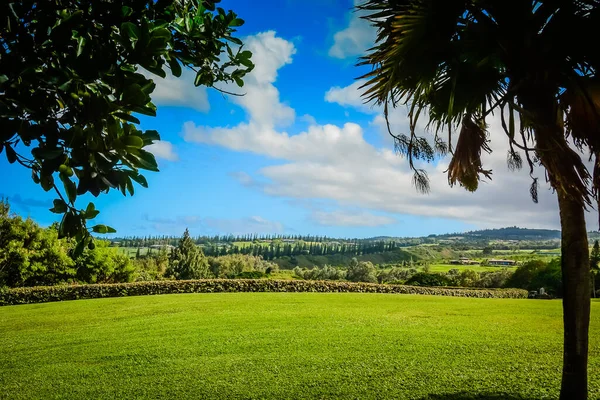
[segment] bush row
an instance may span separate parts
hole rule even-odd
[[[210,280],[164,281],[123,283],[115,284],[94,284],[86,285],[15,288],[0,290],[0,305],[9,305],[98,298],[162,294],[185,293],[238,292],[335,292],[417,294],[487,298],[527,298],[527,291],[519,289],[476,289],[431,287],[343,282],[321,281],[299,281],[253,280],[248,279],[226,280]]]

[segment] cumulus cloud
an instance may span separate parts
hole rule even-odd
[[[256,67],[244,79],[244,85],[242,89],[232,85],[225,87],[230,91],[236,92],[244,91],[244,96],[233,97],[231,100],[245,109],[250,118],[257,124],[264,127],[285,126],[293,122],[295,118],[295,111],[288,105],[280,101],[280,95],[278,90],[273,84],[277,78],[279,69],[292,62],[292,56],[297,52],[293,43],[276,36],[275,31],[268,31],[244,38],[245,47],[253,53],[252,59]]]
[[[308,114],[304,114],[304,115],[300,117],[300,120],[305,122],[310,125],[316,125],[317,123],[316,119],[313,116]]]
[[[376,30],[365,20],[361,18],[362,13],[351,11],[350,18],[347,27],[339,31],[334,34],[334,42],[332,46],[329,50],[329,56],[336,58],[343,59],[364,54],[366,50],[374,45],[376,37]],[[354,5],[364,2],[363,0],[355,0]]]
[[[393,223],[388,217],[373,218],[361,210],[381,211],[391,214],[403,214],[456,219],[481,227],[516,225],[555,228],[559,226],[556,197],[543,182],[544,174],[542,170],[534,171],[542,183],[539,195],[539,204],[533,204],[529,195],[530,178],[526,172],[510,172],[506,165],[507,142],[497,115],[489,120],[493,153],[484,157],[484,165],[493,170],[493,180],[483,182],[477,192],[471,193],[459,187],[449,188],[446,172],[449,158],[438,159],[432,165],[417,165],[427,170],[431,179],[431,193],[427,195],[418,194],[412,184],[412,174],[407,161],[394,153],[391,143],[378,148],[365,140],[363,127],[352,122],[342,126],[313,124],[302,133],[291,135],[271,123],[264,123],[263,114],[254,111],[250,105],[244,105],[250,120],[233,127],[216,127],[198,126],[191,122],[184,123],[183,134],[187,141],[220,146],[234,151],[250,152],[277,160],[277,163],[252,172],[256,179],[246,173],[235,176],[239,182],[270,195],[291,199],[332,201],[342,209],[331,212],[313,211],[311,218],[318,223],[346,225],[364,223],[370,219],[378,224]],[[370,113],[358,100],[357,88],[332,88],[325,97],[329,100]],[[285,65],[286,56],[260,57],[261,62],[270,62],[272,67],[259,69],[272,85],[278,69]],[[390,116],[393,129],[403,130],[408,127],[405,109],[400,108]],[[383,129],[385,125],[380,113],[375,114],[371,125]],[[270,34],[262,36],[261,40],[284,40]],[[290,47],[282,44],[277,49],[291,55]],[[280,105],[278,99],[272,99],[274,108]],[[349,209],[358,210],[352,215]]]
[[[158,141],[144,148],[153,154],[157,158],[166,160],[171,161],[177,161],[179,158],[172,143],[167,141]]]
[[[396,218],[378,215],[363,211],[351,211],[338,210],[330,212],[322,211],[314,211],[311,215],[311,219],[318,224],[324,226],[342,226],[365,227],[374,227],[392,224],[397,222]]]
[[[344,107],[350,107],[358,109],[360,111],[367,113],[376,113],[380,112],[380,108],[375,107],[371,104],[366,104],[361,95],[360,87],[365,84],[366,80],[358,80],[348,86],[344,87],[335,86],[328,90],[325,95],[325,100],[330,103],[336,103]]]
[[[153,80],[156,85],[156,87],[152,95],[153,102],[158,105],[188,107],[201,112],[207,112],[211,109],[208,99],[207,89],[203,86],[198,87],[194,86],[195,73],[188,69],[184,69],[180,78],[172,76],[169,71],[166,78],[162,78],[149,72],[141,71],[144,75]]]

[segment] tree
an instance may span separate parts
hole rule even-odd
[[[211,272],[209,269],[209,264],[207,259],[200,248],[196,246],[193,240],[190,236],[188,228],[186,229],[183,236],[180,241],[177,248],[174,249],[170,261],[170,265],[167,274],[179,280],[198,279],[207,278],[211,277]]]
[[[63,216],[59,228],[60,236],[76,236],[79,242],[78,253],[92,240],[85,223],[99,214],[91,202],[84,210],[75,206],[77,197],[87,193],[97,196],[114,188],[133,196],[135,183],[147,188],[147,182],[140,170],[159,171],[155,157],[145,148],[161,138],[156,130],[138,130],[139,120],[134,114],[156,116],[156,108],[151,97],[155,88],[154,79],[166,78],[165,66],[175,78],[181,76],[183,68],[195,71],[195,85],[213,87],[220,82],[234,82],[241,88],[245,74],[252,70],[251,53],[242,49],[242,42],[231,35],[245,22],[233,12],[214,7],[218,0],[126,0],[117,2],[89,0],[26,0],[17,2],[2,2],[0,14],[4,15],[0,27],[0,153],[4,151],[9,163],[17,163],[31,170],[33,181],[47,191],[53,191],[57,194],[52,211]],[[102,224],[89,229],[97,233],[109,233],[115,230]]]
[[[346,277],[349,281],[356,282],[363,282],[378,283],[377,275],[375,266],[370,262],[359,261],[355,258],[351,259],[346,275]]]
[[[561,399],[586,399],[590,292],[589,257],[584,211],[599,201],[600,171],[600,82],[597,72],[600,64],[600,53],[585,38],[598,37],[600,26],[600,2],[596,0],[537,0],[516,2],[487,0],[368,0],[358,7],[378,30],[376,45],[359,62],[373,69],[365,75],[364,98],[383,106],[386,119],[396,105],[409,105],[410,133],[390,132],[394,139],[396,149],[407,157],[414,174],[415,187],[424,192],[430,190],[426,171],[416,167],[416,160],[432,161],[439,155],[452,154],[447,173],[450,186],[458,184],[473,192],[482,178],[491,178],[491,172],[482,165],[481,152],[491,152],[486,130],[486,118],[493,112],[500,115],[510,148],[507,159],[510,168],[519,169],[526,162],[533,180],[530,193],[537,200],[538,178],[534,176],[534,167],[541,165],[558,198],[562,231],[562,252],[564,344]],[[415,132],[419,117],[427,119],[434,134],[431,142]],[[595,166],[593,174],[588,171],[579,153],[570,146],[570,142],[580,150],[588,149]]]
[[[79,282],[86,283],[110,283],[129,282],[134,279],[135,271],[135,267],[128,255],[122,254],[115,248],[109,248],[109,241],[98,240],[93,249],[85,249],[82,254],[75,258],[76,277]]]
[[[22,218],[10,213],[10,207],[7,201],[0,199],[0,287],[5,285],[11,287],[45,285],[52,285],[72,281],[75,277],[76,272],[73,261],[67,254],[69,246],[64,240],[58,240],[58,233],[53,227],[46,229],[40,227],[30,219],[23,220]]]
[[[598,240],[595,240],[593,248],[590,257],[590,267],[592,279],[592,293],[595,298],[595,290],[596,285],[595,280],[597,274],[600,269],[599,267],[600,259],[600,245]]]

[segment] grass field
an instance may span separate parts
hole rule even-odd
[[[363,294],[223,293],[116,298],[6,307],[0,307],[0,398],[29,399],[68,398],[73,399],[177,398],[202,399],[312,398],[349,399],[557,399],[561,365],[561,307],[559,301],[454,298],[423,296]],[[600,302],[593,301],[590,349],[590,399],[600,399]]]
[[[467,270],[472,270],[478,272],[493,272],[501,270],[506,267],[497,267],[474,265],[461,265],[439,264],[433,264],[429,266],[431,272],[443,272],[445,273],[452,269],[464,270],[469,269]],[[516,267],[509,267],[512,271],[516,270]]]

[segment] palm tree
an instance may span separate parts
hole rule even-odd
[[[481,151],[491,152],[485,122],[492,112],[500,114],[510,148],[508,155],[509,168],[519,169],[525,162],[532,178],[531,196],[537,202],[538,179],[533,176],[535,165],[544,166],[548,180],[558,197],[562,235],[562,249],[564,345],[561,399],[587,399],[587,381],[588,335],[590,307],[589,253],[584,214],[586,210],[598,203],[600,180],[600,80],[597,74],[600,58],[594,39],[600,36],[600,0],[545,0],[541,1],[473,0],[368,0],[358,8],[379,31],[375,45],[361,60],[360,65],[372,66],[372,71],[365,75],[364,99],[383,105],[386,120],[391,109],[401,104],[409,106],[410,132],[398,133],[388,129],[395,140],[396,150],[408,157],[417,189],[427,192],[430,188],[426,171],[416,168],[414,160],[433,160],[439,154],[452,153],[447,175],[450,185],[458,184],[473,192],[482,178],[491,178],[491,171],[485,169],[481,161]],[[432,143],[414,131],[419,118],[425,118],[435,135]],[[573,144],[581,151],[588,151],[595,166],[592,174],[588,171],[579,152],[573,150]]]

